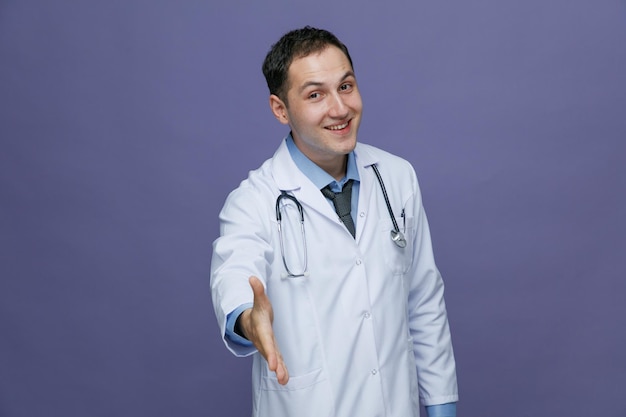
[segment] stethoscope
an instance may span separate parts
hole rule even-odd
[[[276,216],[279,238],[281,253],[283,264],[287,273],[286,277],[299,277],[308,276],[306,238],[304,227],[304,211],[302,206],[295,196],[289,194],[283,190],[276,200]],[[302,271],[298,273],[291,271],[286,261],[284,246],[284,241],[281,224],[282,220],[282,215],[280,209],[280,204],[283,199],[287,199],[291,201],[296,205],[299,215],[300,224],[303,246],[303,264]],[[393,230],[390,231],[391,240],[400,248],[405,248],[407,243],[403,233],[400,230],[394,215],[385,186],[376,164],[373,164],[372,167],[379,183],[389,214],[393,224]]]

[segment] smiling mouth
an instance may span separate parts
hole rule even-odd
[[[349,125],[350,121],[348,121],[342,124],[331,126],[326,127],[326,129],[331,130],[335,130],[333,131],[345,129]]]

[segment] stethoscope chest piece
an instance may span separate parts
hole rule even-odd
[[[402,248],[405,248],[407,243],[405,238],[402,232],[394,230],[389,231],[391,235],[391,239],[398,247]]]

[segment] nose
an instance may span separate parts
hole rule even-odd
[[[336,93],[332,96],[331,102],[329,108],[329,116],[333,118],[341,119],[346,117],[349,112],[349,108],[345,102],[343,97],[340,94]]]

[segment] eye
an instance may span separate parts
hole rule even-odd
[[[320,93],[316,92],[312,92],[314,93],[309,94],[308,98],[313,100],[317,99],[321,96]]]
[[[348,91],[352,89],[352,84],[348,83],[345,83],[341,85],[339,89],[341,90],[339,91]]]

